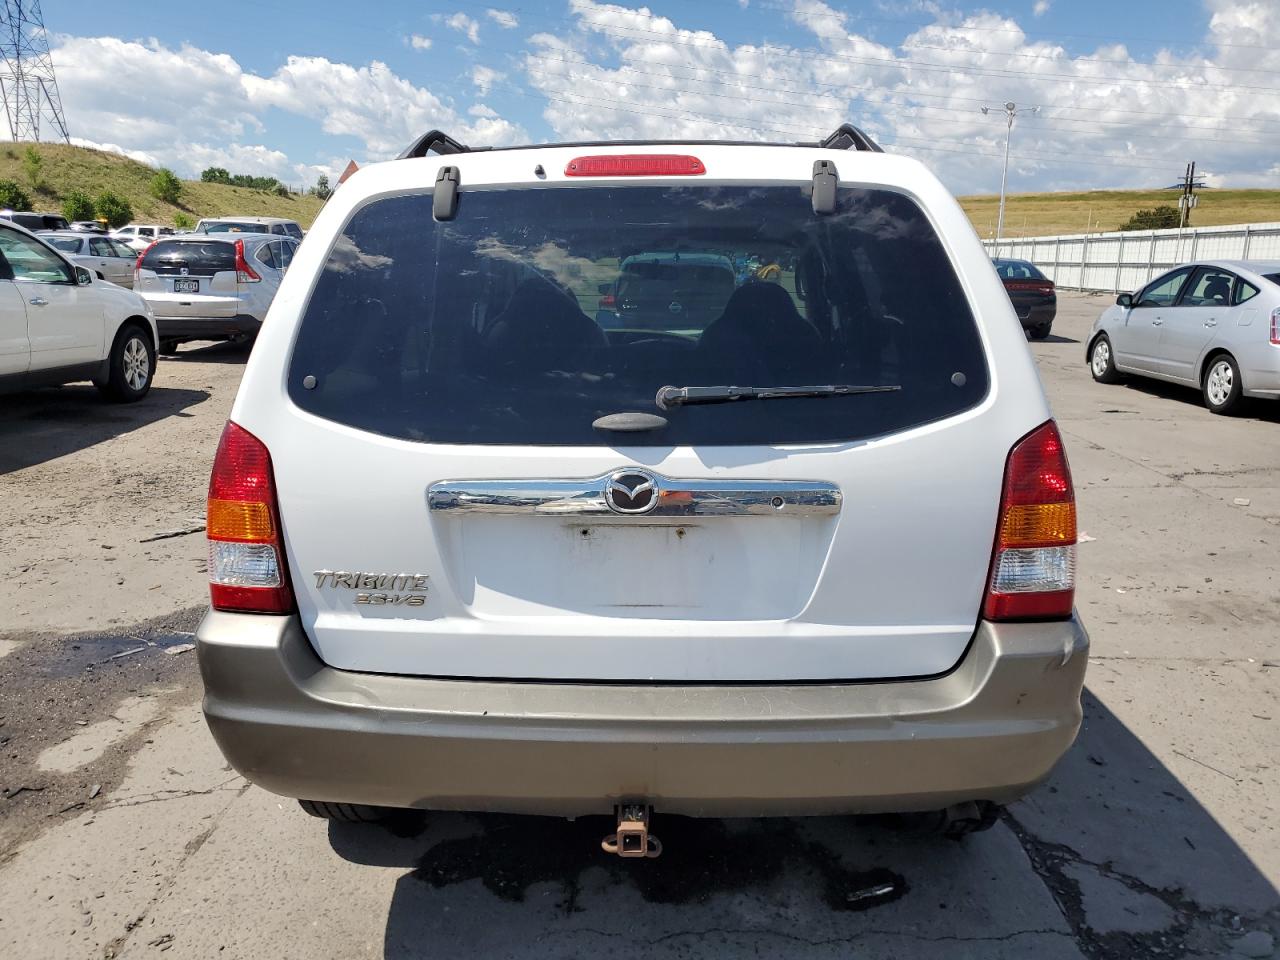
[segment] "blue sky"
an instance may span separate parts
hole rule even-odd
[[[1216,184],[1280,187],[1275,145],[1280,134],[1280,4],[1264,0],[1031,0],[988,4],[913,2],[838,3],[819,0],[661,0],[646,5],[578,0],[524,4],[220,1],[169,0],[158,17],[150,5],[64,0],[44,8],[72,137],[171,166],[187,176],[212,163],[300,183],[346,163],[384,160],[421,130],[440,125],[478,143],[637,136],[686,136],[792,140],[816,137],[846,118],[865,126],[886,144],[929,162],[957,193],[997,189],[1004,119],[980,114],[979,106],[1016,100],[1025,108],[1014,133],[1011,190],[1166,185],[1194,158]]]

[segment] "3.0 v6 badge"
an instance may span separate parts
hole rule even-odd
[[[426,603],[427,575],[401,573],[397,574],[320,570],[314,572],[317,589],[349,590],[355,593],[354,600],[355,604],[406,606],[422,606]]]

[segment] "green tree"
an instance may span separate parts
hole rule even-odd
[[[332,189],[327,175],[322,173],[318,177],[316,184],[310,191],[312,194],[322,200],[326,200],[332,195]]]
[[[111,191],[105,191],[96,197],[94,204],[98,217],[105,219],[112,228],[117,228],[125,225],[133,219],[133,212],[130,204],[126,199]]]
[[[1179,209],[1168,204],[1150,209],[1139,210],[1127,221],[1118,227],[1122,231],[1161,229],[1176,228],[1180,226],[1181,217]]]
[[[150,184],[151,193],[158,199],[171,204],[178,204],[182,191],[182,183],[169,168],[161,168],[153,177]]]
[[[277,183],[274,188],[274,193],[278,196],[286,198],[290,196],[290,191],[288,185],[281,183]]]
[[[31,210],[31,201],[29,196],[16,181],[9,179],[0,179],[0,208],[21,211]]]
[[[33,145],[28,145],[25,150],[22,157],[22,166],[27,179],[33,188],[39,190],[43,186],[42,175],[43,158]]]
[[[193,228],[195,223],[192,217],[181,212],[174,215],[174,227],[181,230],[189,230]]]
[[[219,167],[208,167],[201,173],[201,182],[229,184],[233,181],[227,169]]]
[[[61,208],[63,216],[69,221],[86,221],[95,218],[95,210],[93,201],[85,192],[78,190],[72,190],[64,198]]]

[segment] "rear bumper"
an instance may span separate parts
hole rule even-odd
[[[265,789],[291,797],[403,807],[564,815],[608,813],[619,798],[646,799],[662,812],[712,816],[862,813],[932,809],[973,798],[1009,803],[1043,780],[1073,741],[1081,720],[1080,698],[1089,641],[1079,620],[1039,624],[981,624],[966,655],[949,675],[931,680],[831,685],[643,686],[445,680],[350,673],[325,666],[314,653],[296,618],[209,612],[196,633],[207,721],[221,750],[235,769]]]
[[[1056,297],[1045,301],[1040,301],[1032,303],[1015,303],[1015,310],[1024,329],[1029,329],[1052,323],[1056,316]]]
[[[187,337],[194,339],[212,339],[257,333],[261,326],[259,319],[249,315],[241,314],[232,317],[216,318],[173,317],[156,316],[159,336],[163,339]]]

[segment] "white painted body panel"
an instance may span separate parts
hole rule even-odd
[[[707,181],[808,182],[816,158],[834,161],[842,184],[884,187],[912,195],[934,223],[971,303],[987,353],[991,389],[983,402],[957,416],[885,437],[850,443],[737,447],[473,446],[418,443],[373,435],[307,414],[294,406],[285,391],[289,354],[311,287],[348,215],[371,197],[430,189],[441,165],[459,166],[462,185],[557,183],[574,155],[637,152],[634,146],[516,150],[399,161],[363,168],[325,206],[284,279],[248,363],[231,418],[264,441],[272,455],[289,566],[304,627],[323,660],[350,670],[441,676],[684,681],[771,681],[903,677],[944,673],[960,659],[975,629],[991,556],[1005,460],[1012,445],[1051,416],[1021,326],[980,242],[953,197],[916,161],[882,154],[760,146],[662,146],[653,152],[693,152],[706,163]],[[671,478],[824,481],[840,488],[844,503],[835,518],[715,517],[655,522],[642,534],[622,518],[585,524],[554,518],[457,517],[427,512],[426,490],[443,479],[589,478],[623,466],[643,466]],[[315,570],[426,574],[429,585],[423,606],[355,606],[339,592],[316,589]],[[633,605],[611,585],[615,577],[635,577],[643,605]]]

